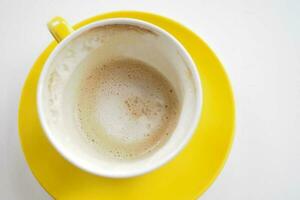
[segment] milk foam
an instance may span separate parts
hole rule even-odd
[[[136,60],[120,58],[122,59],[111,60],[105,63],[92,67],[85,73],[80,86],[79,100],[77,106],[77,118],[82,130],[90,141],[101,147],[101,151],[106,151],[116,157],[122,158],[137,157],[148,153],[164,143],[172,132],[176,125],[178,113],[178,101],[175,93],[172,87],[164,77],[145,63]]]

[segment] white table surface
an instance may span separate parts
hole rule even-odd
[[[22,86],[29,71],[36,58],[52,39],[45,25],[50,18],[56,15],[60,15],[64,17],[72,24],[88,17],[104,12],[123,9],[132,9],[155,12],[172,18],[184,24],[200,35],[216,53],[224,65],[230,77],[234,89],[237,109],[237,118],[236,135],[232,151],[224,169],[212,186],[200,199],[205,200],[300,200],[300,194],[300,16],[300,0],[251,0],[247,1],[183,0],[174,1],[113,0],[107,1],[93,0],[79,1],[45,0],[41,1],[31,0],[0,0],[0,115],[0,199],[7,200],[43,200],[51,199],[48,195],[39,185],[29,170],[20,147],[17,124],[18,103]]]

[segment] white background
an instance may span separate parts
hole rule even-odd
[[[255,0],[217,1],[213,0],[145,1],[141,0],[131,1],[69,0],[71,1],[51,0],[38,1],[34,0],[0,0],[0,151],[0,199],[7,200],[43,200],[51,199],[39,185],[32,175],[26,163],[21,150],[18,136],[17,119],[18,103],[22,86],[29,71],[36,58],[52,39],[46,28],[46,22],[56,14],[65,17],[72,25],[88,17],[104,12],[123,9],[132,9],[155,12],[177,20],[190,28],[200,35],[216,53],[228,72],[234,89],[237,109],[237,118],[236,135],[232,151],[225,167],[221,174],[207,192],[202,196],[200,200],[300,200],[300,194],[300,16],[300,0],[275,0],[269,1]]]

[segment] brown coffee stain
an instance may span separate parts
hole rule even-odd
[[[147,100],[137,96],[133,96],[135,97],[130,97],[126,100],[125,101],[125,105],[126,105],[128,110],[132,117],[137,118],[142,117],[140,116],[144,115],[148,117],[154,116],[156,115],[164,109],[167,109],[168,107],[167,103],[164,107],[160,103]]]
[[[111,31],[133,31],[142,34],[150,34],[154,36],[158,36],[158,34],[151,30],[140,26],[128,24],[112,24],[108,25],[105,25],[93,28],[87,31],[88,32],[96,30]]]
[[[193,73],[192,73],[191,69],[190,69],[188,64],[181,54],[181,53],[177,51],[177,55],[180,56],[180,57],[183,62],[185,66],[185,73],[187,76],[188,80],[189,80],[193,83],[194,81]],[[193,90],[196,94],[196,88],[194,84],[193,85],[192,83],[193,89]],[[198,74],[198,69],[197,72]]]

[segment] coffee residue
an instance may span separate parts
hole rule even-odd
[[[160,146],[166,142],[176,127],[178,116],[179,107],[178,100],[173,88],[166,78],[151,66],[141,61],[127,58],[122,58],[118,59],[110,60],[101,65],[91,67],[81,81],[77,115],[83,132],[102,150],[106,150],[108,154],[121,159],[133,158],[142,156],[154,151]]]

